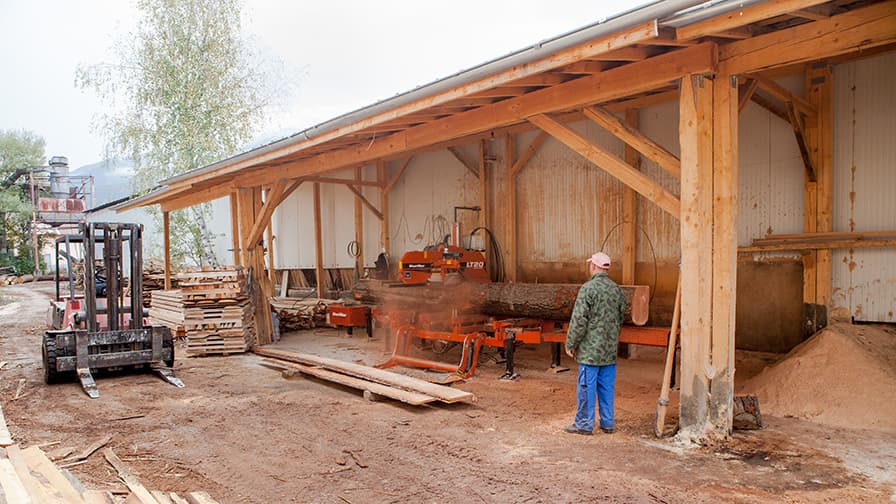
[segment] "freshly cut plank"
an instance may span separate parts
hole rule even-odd
[[[108,462],[117,470],[119,477],[137,498],[144,504],[159,504],[152,495],[142,484],[139,480],[129,469],[114,452],[111,448],[105,448],[103,453]]]
[[[256,354],[311,366],[319,366],[324,368],[360,378],[403,389],[417,392],[438,398],[442,402],[451,403],[462,401],[475,401],[475,394],[428,382],[415,378],[384,370],[329,358],[255,346],[251,349]]]
[[[186,496],[187,501],[191,504],[219,504],[216,500],[212,499],[208,493],[201,491],[197,492],[192,492]]]
[[[153,496],[158,502],[160,504],[173,504],[173,502],[169,496],[165,493],[160,491],[155,490],[151,492]]]
[[[59,468],[50,461],[41,449],[36,446],[32,446],[22,451],[22,455],[32,472],[40,474],[65,500],[65,502],[72,504],[86,504],[80,493],[72,485]]]
[[[11,435],[10,431],[8,429],[2,409],[2,405],[0,405],[0,447],[5,447],[14,444]]]
[[[87,490],[82,494],[87,504],[115,504],[115,501],[110,493],[106,491],[96,490]]]
[[[42,484],[32,473],[24,457],[22,452],[17,445],[12,445],[6,448],[6,453],[20,480],[30,496],[32,497],[32,501],[37,503],[60,504],[66,504],[66,501],[58,492],[51,488]]]
[[[417,392],[397,388],[339,373],[318,367],[314,367],[276,359],[263,359],[288,369],[293,369],[312,376],[357,389],[370,392],[413,405],[420,405],[439,400],[438,398]]]
[[[0,459],[0,488],[2,488],[2,496],[9,503],[15,503],[30,504],[32,501],[27,492],[23,483],[18,476],[10,460],[4,457]]]

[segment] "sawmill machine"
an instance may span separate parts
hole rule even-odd
[[[447,236],[443,243],[420,250],[406,252],[399,263],[399,280],[406,285],[420,285],[432,282],[470,281],[486,283],[490,281],[489,275],[486,269],[486,259],[481,251],[463,248],[461,241],[461,232],[457,214],[458,210],[469,210],[480,211],[480,207],[454,207],[454,220],[451,226],[450,243]]]
[[[101,370],[147,369],[154,371],[171,384],[181,388],[185,385],[173,374],[174,350],[172,335],[168,327],[147,324],[142,295],[142,225],[122,223],[89,223],[80,223],[78,234],[62,236],[56,240],[56,294],[50,308],[50,324],[52,329],[45,332],[42,343],[42,352],[45,382],[49,384],[64,381],[77,376],[85,392],[93,399],[100,396],[92,373]],[[80,247],[83,266],[83,294],[75,294],[73,247]],[[60,279],[60,257],[68,262],[66,283]],[[62,291],[62,284],[67,283],[66,293]],[[101,261],[101,272],[96,266]]]

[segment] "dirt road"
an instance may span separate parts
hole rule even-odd
[[[574,373],[547,373],[548,348],[524,348],[518,352],[520,381],[497,381],[502,367],[484,359],[476,379],[455,386],[478,394],[477,403],[415,408],[392,402],[368,402],[358,392],[307,378],[283,379],[280,374],[259,365],[260,359],[253,355],[176,360],[175,370],[187,386],[180,390],[147,373],[99,377],[100,399],[90,400],[75,383],[52,386],[43,385],[39,350],[49,286],[12,286],[0,290],[0,361],[8,362],[0,372],[0,399],[14,438],[22,445],[56,443],[44,448],[49,452],[81,449],[107,434],[114,434],[110,444],[149,487],[170,491],[205,490],[223,503],[351,502],[641,502],[646,503],[713,502],[890,502],[892,489],[885,481],[872,479],[858,471],[870,464],[885,464],[889,453],[857,457],[863,461],[848,468],[830,447],[883,443],[870,432],[825,430],[793,419],[768,418],[770,427],[761,432],[737,433],[726,447],[683,449],[649,435],[662,366],[658,355],[620,361],[617,388],[617,433],[587,437],[560,433],[560,427],[570,421],[574,407]],[[278,346],[370,364],[384,359],[383,342],[357,333],[352,337],[329,330],[288,334]],[[69,469],[90,488],[120,488],[115,473],[100,456]],[[20,399],[13,400],[20,378],[26,380]]]

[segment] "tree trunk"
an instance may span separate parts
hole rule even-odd
[[[483,283],[470,282],[452,286],[437,285],[419,286],[404,286],[400,284],[370,280],[362,280],[355,284],[352,297],[362,302],[383,305],[386,309],[438,312],[448,311],[455,308],[462,312],[477,312],[497,317],[518,318],[533,318],[555,320],[566,320],[570,318],[580,285],[574,284]],[[626,298],[625,323],[643,325],[647,322],[649,311],[649,286],[620,286]]]
[[[203,253],[206,263],[211,266],[218,266],[218,262],[215,253],[213,241],[213,237],[208,229],[205,217],[205,210],[208,203],[204,203],[195,207],[194,208],[194,215],[200,231],[201,238],[203,249]]]

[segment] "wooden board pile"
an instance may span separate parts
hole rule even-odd
[[[276,297],[271,299],[271,307],[277,314],[279,318],[281,331],[293,331],[327,326],[327,305],[338,302],[334,300],[311,298],[303,299],[284,297]]]
[[[156,291],[164,289],[165,272],[164,262],[157,259],[152,258],[144,261],[142,276],[142,288],[143,302],[145,307],[150,307],[151,294]],[[177,280],[176,275],[171,278],[172,288],[177,287]]]
[[[0,408],[0,476],[0,502],[20,504],[92,504],[96,503],[109,504],[134,503],[145,504],[217,504],[207,492],[197,491],[181,496],[173,492],[149,491],[110,448],[104,449],[103,454],[125,486],[114,492],[88,489],[68,471],[56,465],[37,445],[22,449],[14,443],[8,431]],[[84,460],[98,450],[87,448]]]
[[[290,373],[302,373],[363,391],[365,398],[372,400],[382,397],[393,399],[412,405],[420,405],[438,401],[449,403],[461,401],[476,401],[476,396],[471,393],[408,376],[359,364],[323,357],[256,346],[252,348],[253,352],[266,358],[264,364],[283,370],[286,375]]]
[[[180,289],[172,289],[170,290],[155,290],[151,292],[151,302],[149,310],[149,323],[155,325],[162,325],[170,328],[173,336],[180,338],[186,337],[186,333],[184,323],[184,306],[182,301]]]
[[[187,356],[194,356],[245,352],[255,342],[254,308],[248,295],[246,275],[241,268],[220,267],[185,272],[178,274],[187,344]]]

